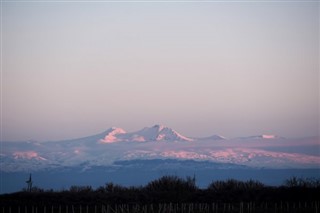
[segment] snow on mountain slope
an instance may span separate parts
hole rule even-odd
[[[147,159],[190,159],[200,161],[206,160],[212,162],[231,163],[253,167],[279,168],[319,168],[320,162],[320,153],[313,150],[320,148],[319,137],[314,137],[298,139],[287,139],[279,137],[264,136],[260,137],[250,137],[239,139],[223,139],[219,136],[215,136],[199,139],[185,137],[172,129],[161,125],[155,125],[135,132],[127,132],[120,128],[111,128],[106,131],[96,135],[71,140],[44,142],[2,142],[2,149],[0,154],[1,166],[1,171],[30,171],[54,168],[67,167],[72,167],[81,165],[92,166],[111,166],[115,161],[124,160]]]
[[[46,159],[40,156],[37,152],[33,151],[17,151],[13,153],[14,159],[31,159],[42,160],[46,160]]]
[[[193,139],[186,137],[180,134],[174,130],[165,126],[161,125],[155,125],[152,127],[147,127],[143,129],[131,134],[135,135],[144,141],[193,141]]]
[[[255,168],[320,168],[320,156],[309,155],[301,153],[291,153],[271,151],[258,148],[232,147],[234,148],[226,147],[216,147],[211,149],[206,146],[196,145],[198,146],[180,146],[183,144],[179,144],[169,149],[158,149],[130,150],[124,153],[123,159],[129,160],[140,159],[175,159],[204,161],[209,161],[219,163],[229,163],[248,166]]]
[[[121,137],[121,136],[125,136],[126,131],[120,128],[113,127],[108,130],[107,129],[106,136],[102,139],[99,141],[102,143],[112,143],[121,141],[126,138],[125,137]]]
[[[100,141],[102,143],[126,142],[139,142],[160,141],[193,141],[193,139],[185,137],[174,130],[165,126],[161,125],[155,125],[151,127],[146,127],[141,130],[134,132],[130,133],[126,133],[123,129],[119,128],[112,128],[107,131],[106,135],[103,140],[102,138]]]

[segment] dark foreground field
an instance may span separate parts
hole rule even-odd
[[[125,187],[108,183],[104,186],[94,189],[89,186],[73,186],[67,190],[57,191],[49,190],[45,191],[38,188],[34,187],[29,192],[25,190],[16,193],[0,195],[0,212],[36,213],[40,212],[49,213],[119,213],[144,212],[171,213],[186,212],[193,213],[197,212],[209,213],[222,212],[227,213],[236,212],[241,213],[248,212],[270,212],[279,213],[286,212],[295,213],[304,212],[316,213],[320,212],[320,181],[312,179],[302,179],[292,178],[286,181],[283,186],[275,187],[266,186],[259,182],[250,180],[245,182],[235,180],[217,181],[213,182],[205,189],[199,189],[196,185],[196,180],[190,177],[183,179],[173,176],[166,176],[139,187]]]

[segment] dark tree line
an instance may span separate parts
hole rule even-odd
[[[72,186],[67,190],[53,191],[55,190],[44,190],[33,186],[31,191],[25,190],[14,193],[0,195],[0,199],[1,205],[61,205],[65,204],[70,205],[85,204],[89,205],[102,204],[128,204],[175,203],[198,203],[253,202],[299,202],[314,200],[319,200],[320,196],[320,179],[304,179],[294,177],[285,181],[283,185],[277,187],[267,186],[257,181],[252,180],[246,181],[240,181],[232,179],[221,181],[214,181],[206,189],[201,189],[197,187],[195,178],[188,177],[186,178],[181,178],[174,176],[164,176],[156,180],[150,182],[144,186],[134,187],[126,187],[112,183],[108,183],[95,189],[90,186]]]

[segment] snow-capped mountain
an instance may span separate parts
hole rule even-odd
[[[193,139],[186,137],[180,134],[176,131],[172,129],[162,125],[155,125],[152,127],[147,127],[137,132],[133,133],[133,135],[135,135],[143,141],[193,141]]]
[[[105,132],[105,135],[103,139],[100,139],[100,142],[103,143],[112,143],[122,141],[126,141],[129,139],[127,138],[126,137],[126,131],[121,128],[113,127],[109,129]]]
[[[178,172],[192,174],[203,174],[203,177],[211,177],[210,173],[216,176],[219,172],[230,178],[231,173],[237,177],[240,169],[247,169],[244,173],[253,170],[260,175],[255,176],[247,175],[248,178],[261,177],[261,171],[269,170],[272,178],[275,172],[288,174],[287,178],[293,175],[297,176],[305,173],[306,169],[311,171],[310,178],[315,174],[319,176],[320,162],[320,142],[319,137],[313,137],[294,139],[289,139],[272,135],[265,135],[228,139],[218,135],[202,138],[192,138],[186,137],[172,129],[162,125],[155,125],[133,132],[127,132],[120,128],[113,127],[101,133],[91,136],[68,140],[41,142],[35,141],[1,142],[2,147],[0,155],[1,166],[0,171],[4,176],[2,185],[9,186],[17,186],[21,183],[25,183],[24,179],[13,179],[9,177],[32,173],[43,177],[41,181],[54,178],[64,179],[63,185],[67,182],[74,185],[74,175],[84,177],[86,182],[90,179],[95,180],[99,176],[101,181],[105,181],[105,176],[109,178],[113,176],[115,181],[122,180],[127,183],[126,173],[141,175],[137,179],[141,180],[150,174],[169,174]],[[287,173],[288,169],[294,169],[291,173]],[[47,187],[52,187],[50,180]],[[125,165],[117,163],[126,161]],[[7,189],[12,192],[13,188]],[[63,186],[57,184],[58,188]]]
[[[2,151],[0,154],[2,165],[0,170],[7,171],[15,171],[38,170],[51,168],[68,167],[83,165],[84,161],[87,166],[111,166],[115,161],[124,160],[147,159],[174,159],[207,161],[221,163],[233,163],[253,167],[264,167],[273,168],[277,167],[286,168],[310,168],[319,167],[320,163],[320,153],[314,151],[319,149],[319,137],[292,140],[272,135],[263,135],[251,137],[232,139],[227,139],[219,135],[215,135],[204,138],[192,138],[186,137],[171,128],[161,125],[155,125],[133,132],[127,132],[121,128],[113,127],[99,134],[87,137],[76,139],[59,141],[43,142],[34,142],[30,141],[22,142],[2,142]]]
[[[114,127],[110,129],[106,132],[106,136],[102,139],[99,141],[102,143],[126,142],[140,142],[161,141],[193,141],[193,139],[184,136],[180,134],[176,131],[170,128],[163,125],[155,125],[151,127],[146,127],[141,130],[134,132],[128,133],[124,130],[120,128],[116,128]]]

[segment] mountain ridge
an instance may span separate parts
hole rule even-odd
[[[168,127],[163,125],[157,124],[151,127],[144,127],[143,129],[133,132],[127,132],[124,130],[120,128],[113,127],[106,131],[106,136],[98,142],[103,143],[128,142],[139,142],[162,141],[186,141],[190,142],[194,140],[194,139],[184,136],[171,128]]]
[[[164,125],[160,124],[156,124],[150,127],[145,127],[139,130],[131,132],[126,132],[123,128],[117,127],[112,127],[103,132],[99,134],[87,137],[81,138],[82,139],[91,138],[100,136],[98,143],[104,144],[120,142],[149,142],[174,141],[187,142],[204,141],[209,140],[216,141],[231,140],[225,137],[218,134],[214,134],[210,136],[204,137],[187,137],[173,129]],[[270,134],[262,134],[261,135],[257,135],[238,137],[233,139],[248,140],[260,140],[260,139],[264,140],[287,139],[281,136]],[[77,140],[76,138],[72,140]]]

